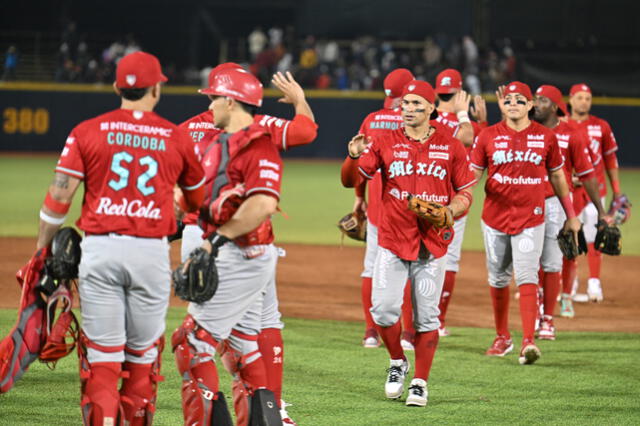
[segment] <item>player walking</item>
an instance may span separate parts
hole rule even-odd
[[[246,392],[259,402],[258,406],[252,405],[251,418],[270,412],[276,403],[268,385],[268,379],[258,342],[263,308],[263,296],[275,273],[278,251],[272,243],[274,238],[269,218],[276,211],[280,194],[282,162],[271,137],[260,124],[255,123],[255,109],[262,104],[262,86],[254,76],[241,69],[227,69],[216,74],[210,87],[200,92],[210,96],[214,125],[224,131],[204,149],[201,160],[207,177],[206,188],[207,196],[201,210],[207,212],[201,219],[205,240],[202,247],[215,255],[219,279],[217,291],[213,298],[201,304],[190,303],[187,316],[181,326],[174,332],[172,340],[177,366],[183,377],[182,395],[185,424],[214,424],[229,420],[224,400],[219,397],[217,368],[213,358],[215,350],[221,353],[225,362],[232,362]],[[242,201],[239,206],[222,201],[231,193]],[[248,419],[245,411],[237,416]]]
[[[571,106],[571,116],[569,122],[586,131],[588,135],[592,151],[599,155],[604,160],[594,166],[600,186],[600,194],[603,205],[607,192],[605,172],[609,179],[613,192],[614,199],[622,195],[619,179],[618,164],[616,153],[618,147],[609,123],[605,120],[590,114],[592,99],[591,89],[585,84],[574,84],[570,90],[569,102]],[[600,279],[600,273],[602,258],[602,253],[595,249],[594,244],[598,219],[598,211],[596,207],[588,198],[583,188],[577,188],[575,195],[577,204],[581,201],[587,205],[582,209],[578,210],[580,217],[584,224],[585,237],[588,244],[588,251],[587,256],[589,268],[589,276],[587,290],[589,301],[603,302],[603,294]]]
[[[157,383],[160,379],[160,358],[164,342],[165,317],[170,295],[169,247],[166,236],[175,232],[173,189],[176,183],[182,187],[187,208],[192,211],[200,205],[204,194],[204,176],[187,133],[152,112],[160,97],[161,83],[167,81],[156,57],[144,52],[137,52],[126,56],[117,64],[115,90],[122,100],[121,108],[86,121],[74,128],[67,140],[55,170],[55,175],[40,213],[40,230],[37,244],[39,249],[49,244],[56,230],[63,224],[74,194],[83,180],[85,189],[82,210],[77,226],[85,232],[79,269],[79,290],[83,322],[79,345],[82,417],[85,425],[151,424],[155,408]],[[122,376],[122,386],[118,392],[118,383]]]
[[[469,151],[475,136],[479,134],[480,130],[487,127],[487,116],[486,105],[482,97],[478,96],[474,98],[474,110],[479,122],[471,121],[468,114],[469,104],[469,98],[462,89],[462,76],[456,69],[446,69],[437,75],[435,91],[438,99],[438,104],[437,108],[438,116],[436,120],[449,128],[458,129],[455,137],[461,141]],[[439,307],[440,313],[439,319],[441,324],[439,330],[440,337],[446,337],[451,333],[445,326],[445,319],[448,307],[451,300],[455,284],[456,275],[459,270],[462,244],[467,220],[468,211],[455,218],[454,226],[455,234],[453,239],[447,250],[444,283]]]
[[[400,343],[401,329],[399,321],[405,283],[410,279],[414,311],[416,369],[405,404],[423,406],[427,404],[427,382],[438,341],[438,304],[442,289],[446,250],[453,237],[452,215],[458,215],[469,207],[471,200],[470,188],[476,181],[469,169],[465,150],[461,143],[430,124],[429,118],[435,116],[435,94],[430,83],[413,80],[406,85],[402,93],[402,118],[405,126],[391,132],[374,136],[367,141],[363,135],[358,135],[351,140],[345,168],[370,180],[379,168],[382,175],[382,215],[378,226],[379,246],[374,266],[371,313],[391,358],[385,393],[388,398],[396,399],[402,396],[404,382],[410,368]],[[441,204],[442,222],[436,226],[407,209],[407,199],[409,195]]]
[[[486,354],[492,356],[504,356],[513,350],[513,343],[508,328],[509,283],[513,272],[520,292],[519,301],[523,332],[523,341],[519,359],[520,364],[533,364],[541,355],[534,341],[534,332],[537,310],[537,296],[538,272],[544,239],[544,178],[548,174],[550,182],[568,218],[563,227],[577,233],[581,226],[574,213],[568,188],[562,168],[563,162],[555,134],[540,124],[530,121],[529,113],[533,107],[532,95],[528,86],[520,82],[512,82],[504,88],[503,97],[498,99],[506,120],[485,129],[477,138],[471,152],[471,163],[477,179],[488,169],[482,220],[487,263],[497,336]]]
[[[559,89],[550,85],[544,85],[537,88],[534,102],[535,120],[555,133],[561,153],[564,159],[564,171],[569,190],[573,192],[572,175],[577,176],[598,209],[599,218],[604,219],[605,213],[600,201],[598,186],[594,168],[590,158],[587,138],[585,133],[575,129],[568,123],[560,121],[559,117],[566,116],[568,112]],[[560,289],[560,276],[563,266],[563,257],[557,242],[557,236],[561,229],[566,218],[559,200],[549,182],[545,182],[545,228],[543,249],[541,257],[543,300],[544,311],[538,334],[539,339],[555,340],[555,327],[553,321],[553,317],[557,299]],[[563,294],[561,316],[573,316],[573,309],[569,294]],[[575,258],[571,261],[564,259],[565,262],[576,263]]]

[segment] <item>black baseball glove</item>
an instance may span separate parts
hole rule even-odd
[[[215,263],[215,257],[202,248],[197,248],[191,252],[187,260],[175,270],[172,275],[175,294],[183,300],[198,303],[203,303],[211,299],[214,295],[218,286],[218,275]]]
[[[597,233],[595,239],[594,245],[597,250],[605,254],[612,255],[621,255],[621,234],[619,228],[615,225],[609,225],[605,220],[600,220],[596,226],[597,228]]]
[[[581,254],[587,253],[587,244],[582,227],[578,233],[578,241],[576,242],[573,232],[569,230],[561,230],[557,236],[557,240],[561,251],[566,259],[572,260]]]

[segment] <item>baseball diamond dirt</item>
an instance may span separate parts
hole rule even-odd
[[[347,321],[363,321],[360,297],[360,277],[364,248],[311,245],[285,244],[286,256],[279,261],[277,283],[281,310],[284,316],[311,319],[327,319]],[[577,316],[573,319],[557,318],[556,325],[560,334],[563,330],[613,332],[640,332],[640,324],[637,320],[637,310],[640,305],[640,287],[635,284],[637,280],[635,265],[640,261],[640,256],[621,256],[617,257],[605,257],[602,267],[602,278],[604,293],[604,303],[575,304]],[[486,282],[485,256],[483,252],[465,251],[462,256],[461,266],[455,291],[455,298],[448,312],[447,325],[452,327],[463,326],[492,328],[493,324],[491,302]],[[15,279],[15,273],[31,256],[35,248],[35,238],[0,238],[0,250],[4,255],[0,268],[0,308],[18,308],[21,291]],[[510,325],[514,330],[519,328],[518,303],[514,302],[511,306]],[[179,243],[175,241],[172,245],[172,260],[175,267],[179,259]],[[174,296],[171,302],[173,306],[187,306]],[[580,276],[583,285],[587,277]],[[580,271],[586,273],[587,269],[580,267]]]

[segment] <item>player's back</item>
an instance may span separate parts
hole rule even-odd
[[[89,234],[102,234],[112,232],[127,235],[158,238],[170,234],[175,227],[173,209],[173,189],[178,180],[183,186],[197,185],[199,165],[195,164],[195,155],[189,156],[187,150],[194,150],[187,134],[173,124],[154,113],[122,109],[118,109],[83,122],[74,129],[67,141],[56,170],[85,180],[85,196],[82,213],[78,226]]]

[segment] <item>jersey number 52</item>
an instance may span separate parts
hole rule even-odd
[[[126,187],[129,181],[130,172],[123,163],[130,164],[135,158],[125,150],[114,154],[111,164],[111,170],[119,176],[119,180],[111,179],[108,184],[114,191],[118,191]],[[152,157],[148,155],[139,159],[138,162],[141,166],[147,166],[146,171],[139,176],[136,181],[136,186],[142,195],[147,196],[152,194],[156,191],[153,186],[148,184],[151,179],[158,173],[158,162]]]

